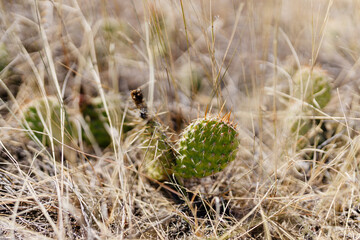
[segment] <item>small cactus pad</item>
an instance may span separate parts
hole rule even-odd
[[[159,129],[159,126],[155,126],[155,123],[150,120],[144,134],[145,141],[144,142],[145,146],[145,155],[144,168],[146,175],[156,180],[161,181],[167,179],[169,175],[172,171],[171,169],[173,164],[174,158],[174,153],[170,145],[167,141],[167,137],[162,129]]]
[[[57,141],[61,141],[61,132],[60,109],[60,105],[58,100],[54,97],[48,97],[34,100],[27,105],[23,111],[24,115],[24,121],[26,121],[31,129],[34,131],[36,137],[41,140],[45,145],[50,146],[50,140],[48,134],[51,131],[53,138],[57,139]],[[67,118],[65,121],[65,126],[64,139],[65,143],[69,143],[71,140],[71,126]]]
[[[311,119],[299,119],[294,122],[291,128],[291,131],[294,136],[297,136],[297,149],[302,149],[307,146],[309,140],[308,139],[308,135],[312,128],[314,127]]]
[[[315,68],[311,69],[306,67],[299,71],[294,75],[295,91],[295,96],[299,98],[303,97],[304,101],[317,107],[324,108],[328,104],[331,99],[331,91],[330,78],[325,71],[319,68]]]
[[[228,122],[222,119],[214,118],[203,118],[192,122],[184,131],[177,147],[178,154],[176,161],[176,165],[174,169],[174,173],[184,178],[197,177],[199,178],[209,176],[222,170],[226,167],[228,163],[235,159],[236,154],[239,143],[237,130]]]
[[[97,143],[101,148],[105,148],[113,142],[109,133],[109,120],[107,114],[105,110],[104,104],[101,98],[98,97],[96,98],[89,99],[80,103],[80,108],[83,116],[89,128]],[[118,131],[123,131],[124,133],[129,131],[133,128],[129,124],[129,119],[125,117],[124,121],[126,122],[122,123],[123,114],[124,114],[122,107],[122,100],[120,96],[109,95],[106,99],[109,112],[112,122],[112,126]],[[83,138],[89,145],[91,142],[85,133],[83,131]]]
[[[107,116],[100,98],[96,98],[91,101],[91,102],[84,104],[80,107],[81,110],[85,120],[89,127],[91,132],[93,135],[96,141],[99,145],[100,147],[104,148],[111,144],[111,137],[105,127],[105,123],[106,125],[108,123]],[[84,133],[83,132],[83,137],[89,144],[91,143]]]

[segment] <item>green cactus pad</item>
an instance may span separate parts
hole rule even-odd
[[[291,131],[294,136],[297,136],[297,149],[303,149],[308,143],[308,136],[307,136],[310,130],[314,127],[311,119],[300,119],[295,122],[294,122],[292,126]]]
[[[228,163],[235,159],[237,149],[239,145],[238,134],[235,128],[228,122],[221,119],[213,118],[210,119],[205,118],[199,119],[190,124],[184,131],[177,147],[178,155],[176,159],[176,165],[174,168],[174,173],[184,178],[197,177],[199,178],[208,176],[216,173],[224,169]]]
[[[88,125],[90,130],[99,146],[103,148],[107,147],[111,142],[111,138],[107,130],[106,129],[104,124],[108,123],[105,110],[101,101],[101,99],[95,99],[99,101],[94,100],[79,107],[82,109],[82,113],[85,120]],[[90,144],[91,142],[83,132],[83,137],[86,141],[86,142]]]
[[[302,136],[306,134],[313,126],[312,121],[311,119],[299,119],[301,120],[296,120],[293,124],[291,128],[291,132],[300,136]]]
[[[26,121],[31,129],[33,130],[36,137],[44,144],[48,146],[50,145],[50,140],[48,134],[47,129],[52,132],[52,137],[61,142],[61,137],[60,106],[59,101],[54,97],[48,97],[46,98],[36,99],[31,102],[23,109],[24,117],[24,121]],[[68,144],[71,140],[72,136],[71,131],[71,125],[66,118],[65,125],[64,138],[64,142]],[[46,101],[48,104],[48,109],[47,106]]]
[[[172,166],[174,162],[174,153],[171,146],[167,141],[167,136],[165,135],[165,131],[158,126],[150,120],[146,129],[143,136],[145,140],[144,142],[145,146],[145,157],[143,165],[146,175],[150,177],[159,181],[166,180],[172,172]]]
[[[108,131],[109,127],[109,120],[105,110],[104,105],[101,98],[97,97],[81,103],[80,108],[83,116],[90,130],[96,141],[101,148],[104,148],[110,145],[112,141],[111,137]],[[125,133],[132,129],[132,126],[128,123],[128,119],[125,117],[125,122],[122,127],[122,119],[123,115],[122,102],[120,96],[108,96],[106,100],[108,105],[109,112],[113,127],[118,130],[121,130]],[[83,134],[83,138],[89,145],[91,142],[84,132]]]
[[[327,73],[319,68],[313,68],[313,71],[309,68],[305,68],[296,73],[294,77],[295,89],[295,96],[299,98],[303,97],[304,101],[317,107],[324,108],[328,104],[331,99],[331,87],[330,82],[331,80]]]

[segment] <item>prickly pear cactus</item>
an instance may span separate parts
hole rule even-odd
[[[61,141],[61,132],[60,109],[60,105],[58,100],[54,97],[49,97],[45,98],[36,99],[31,102],[23,109],[24,119],[28,124],[30,128],[34,131],[36,137],[44,144],[48,146],[50,145],[49,133],[51,132],[53,138],[56,139],[55,144],[59,141]],[[72,137],[71,130],[71,125],[66,117],[64,129],[64,142],[69,143]],[[48,109],[46,103],[48,103]]]
[[[101,97],[94,98],[85,100],[80,103],[80,109],[85,121],[89,127],[90,131],[97,143],[100,147],[104,148],[110,145],[112,141],[111,137],[109,133],[110,129],[109,124],[109,120],[105,110]],[[122,120],[123,112],[122,105],[123,103],[120,96],[109,95],[106,99],[110,116],[112,123],[113,127],[119,132],[121,131],[126,132],[132,129],[132,126],[128,122],[126,117],[125,122],[122,127]],[[83,131],[83,138],[89,145],[91,142],[86,134]],[[123,129],[120,128],[123,127]]]
[[[174,168],[174,173],[184,178],[197,177],[199,178],[209,176],[222,170],[226,167],[228,163],[235,159],[236,154],[239,143],[237,130],[226,120],[215,118],[202,118],[204,119],[199,119],[190,124],[184,131],[177,147],[178,155],[176,159],[176,165]]]
[[[309,139],[311,136],[312,131],[311,130],[315,127],[311,119],[299,119],[295,121],[292,126],[291,131],[293,135],[297,136],[296,143],[296,147],[298,150],[301,149],[305,148],[309,143]]]
[[[309,67],[305,67],[300,71],[297,72],[293,78],[295,85],[295,96],[299,98],[303,98],[307,103],[311,104],[316,107],[323,108],[328,104],[331,99],[331,87],[330,83],[331,79],[330,78],[325,71],[319,68],[314,67],[312,71]]]
[[[202,178],[216,173],[224,169],[228,163],[235,159],[237,150],[239,143],[238,134],[235,128],[229,121],[230,117],[230,113],[226,114],[223,118],[205,118],[198,119],[193,122],[183,131],[175,149],[171,144],[161,124],[149,116],[142,92],[139,88],[131,91],[131,96],[136,106],[140,111],[140,117],[146,121],[145,126],[145,133],[143,137],[147,151],[147,158],[145,154],[145,171],[148,176],[158,180],[165,180],[171,173],[178,177],[189,178],[193,177]]]
[[[295,95],[297,98],[301,98],[306,102],[320,109],[324,108],[331,100],[331,79],[324,70],[318,67],[314,67],[312,71],[308,66],[301,69],[303,70],[297,72],[293,77],[295,85],[294,84]],[[315,143],[319,144],[325,140],[321,135],[319,131],[319,127],[323,127],[323,124],[318,120],[315,121],[309,118],[297,119],[298,116],[302,115],[306,117],[314,114],[313,110],[303,105],[303,104],[296,103],[288,108],[287,114],[291,118],[286,120],[285,124],[290,123],[290,130],[292,134],[297,137],[296,142],[296,149],[299,150]]]
[[[155,122],[150,122],[145,130],[143,137],[145,138],[144,144],[145,156],[143,166],[145,174],[148,176],[159,181],[166,180],[172,172],[172,168],[174,163],[174,153],[172,148],[169,143],[165,132],[160,126],[156,126]]]
[[[81,112],[88,126],[91,133],[99,146],[103,148],[107,147],[111,142],[111,138],[106,128],[108,121],[106,118],[106,113],[100,98],[96,98],[88,102],[84,103],[80,106]],[[92,144],[85,132],[83,132],[83,139],[85,139],[88,144]]]

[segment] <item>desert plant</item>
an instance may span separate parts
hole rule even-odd
[[[198,119],[191,123],[184,131],[178,143],[177,148],[178,153],[174,170],[175,174],[185,178],[195,177],[199,178],[209,176],[222,170],[226,167],[228,163],[235,159],[237,148],[239,144],[238,135],[236,129],[229,121],[230,114],[229,114],[222,118],[204,118]]]
[[[120,95],[110,94],[106,96],[107,105],[109,112],[109,116],[107,116],[103,101],[100,97],[91,98],[89,97],[83,96],[83,99],[80,103],[80,110],[83,117],[91,133],[83,131],[82,134],[83,139],[89,144],[92,144],[88,135],[91,134],[101,148],[105,148],[111,144],[112,140],[109,132],[111,131],[109,123],[109,117],[112,121],[112,125],[118,132],[122,131],[127,132],[132,129],[131,123],[129,121],[128,117],[125,117],[125,121],[122,126],[122,120],[124,112],[122,107],[123,105],[122,99]]]
[[[146,150],[144,160],[144,168],[147,175],[152,178],[158,180],[163,180],[167,179],[172,172],[174,161],[174,153],[173,149],[163,128],[154,121],[149,121],[146,125],[145,130],[142,136]]]
[[[221,118],[208,118],[206,117],[195,120],[183,131],[175,147],[172,146],[162,125],[152,118],[148,118],[147,113],[147,109],[140,90],[133,90],[132,96],[138,108],[140,109],[142,118],[147,120],[144,137],[147,144],[147,152],[144,163],[145,167],[145,171],[147,175],[157,180],[166,180],[171,173],[178,177],[189,178],[193,177],[202,178],[216,173],[224,169],[228,163],[235,159],[237,149],[239,145],[238,134],[235,127],[230,122],[230,113]]]
[[[300,70],[296,72],[293,78],[295,83],[294,88],[295,92],[295,96],[302,99],[309,104],[320,109],[322,109],[330,102],[331,98],[331,92],[332,88],[330,83],[331,79],[325,71],[318,67],[305,67]],[[297,142],[297,149],[301,149],[305,147],[312,142],[317,142],[313,139],[318,135],[313,131],[314,127],[321,124],[319,120],[314,121],[311,119],[298,119],[292,123],[291,128],[291,132],[298,137]],[[308,116],[312,115],[314,111],[308,107],[301,104],[296,104],[287,110],[292,113],[291,116],[296,116],[303,115]]]
[[[41,98],[33,100],[28,104],[24,107],[23,112],[24,119],[34,134],[44,145],[49,146],[51,142],[50,138],[55,139],[54,143],[61,141],[61,122],[60,113],[61,107],[59,102],[57,98],[49,96],[50,97]],[[66,118],[64,124],[64,143],[68,144],[73,140],[72,128],[70,122],[65,114]],[[26,125],[24,121],[24,126]]]
[[[312,68],[308,67],[304,67],[295,74],[293,78],[295,86],[294,87],[295,92],[295,96],[302,99],[306,102],[312,105],[321,109],[327,105],[331,99],[331,87],[330,83],[331,79],[325,71],[318,67],[314,67]]]
[[[49,134],[51,133],[53,138],[59,142],[61,139],[60,103],[56,97],[49,96],[45,98],[36,99],[30,102],[23,110],[24,116],[24,120],[34,132],[35,136],[46,146],[50,146]],[[100,98],[91,98],[80,102],[80,112],[91,133],[82,131],[82,137],[86,143],[91,144],[88,134],[91,134],[93,138],[100,147],[104,148],[111,144],[111,137],[109,133],[109,120],[105,110],[104,105]],[[123,110],[121,107],[121,97],[117,97],[109,96],[107,99],[110,117],[113,122],[113,127],[120,131],[128,132],[132,128],[131,124],[126,120],[122,126],[122,120]],[[64,137],[64,143],[69,144],[78,137],[74,122],[74,112],[70,113],[66,107],[64,107],[65,112]]]

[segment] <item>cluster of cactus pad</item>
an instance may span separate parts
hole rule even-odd
[[[78,130],[75,123],[80,116],[84,119],[83,123],[88,127],[82,127],[81,132],[82,138],[89,146],[95,143],[89,139],[93,139],[99,147],[104,148],[110,145],[112,141],[109,131],[109,119],[106,113],[103,102],[100,98],[96,97],[97,98],[90,98],[84,101],[80,101],[79,106],[79,111],[75,113],[70,110],[68,106],[64,106],[65,115],[66,117],[64,123],[64,144],[70,144],[73,140],[75,143],[78,136]],[[33,131],[36,137],[46,146],[50,146],[50,141],[49,134],[51,133],[55,143],[61,141],[61,130],[60,111],[61,107],[57,98],[52,96],[48,96],[46,97],[33,100],[23,108],[24,122],[24,126],[25,128],[27,123]],[[126,122],[127,119],[125,117],[125,123],[122,122],[123,115],[123,111],[120,107],[121,98],[119,97],[110,96],[105,100],[107,101],[109,113],[112,120],[113,128],[120,130],[123,126],[122,132],[126,132],[132,129],[131,124]]]
[[[178,142],[173,147],[169,144],[164,131],[156,131],[150,126],[146,132],[152,136],[147,136],[149,144],[146,148],[147,154],[144,162],[146,174],[150,177],[157,180],[162,180],[167,179],[170,174],[184,178],[189,178],[193,177],[200,178],[212,175],[223,170],[228,164],[235,159],[239,143],[238,134],[236,129],[229,121],[229,114],[225,118],[201,118],[194,121],[184,129]]]
[[[230,113],[221,118],[209,118],[205,117],[194,121],[187,127],[183,131],[180,139],[175,146],[171,144],[166,134],[166,129],[157,121],[152,117],[148,117],[147,107],[140,89],[136,89],[131,92],[132,98],[136,106],[140,111],[140,117],[145,120],[145,130],[143,136],[147,144],[144,164],[145,173],[150,177],[157,180],[162,180],[166,179],[172,174],[179,177],[187,178],[196,177],[200,178],[214,174],[224,169],[228,163],[235,159],[236,154],[239,143],[238,134],[235,127],[230,122]]]
[[[157,180],[164,180],[173,174],[180,177],[186,178],[197,177],[199,178],[211,175],[221,171],[226,167],[228,163],[234,160],[239,145],[238,134],[236,129],[229,120],[231,114],[227,114],[223,117],[206,117],[195,120],[189,126],[184,129],[177,143],[173,145],[170,141],[164,126],[152,118],[147,119],[147,113],[142,111],[142,116],[146,121],[143,127],[144,132],[142,136],[145,151],[144,164],[143,164],[146,175]],[[61,140],[61,135],[60,116],[61,108],[58,99],[54,97],[47,97],[45,98],[33,100],[23,111],[24,115],[24,120],[34,132],[37,139],[43,139],[43,143],[48,146],[50,145],[50,132],[54,139]],[[79,109],[91,134],[101,148],[111,144],[111,138],[109,133],[108,118],[102,102],[95,99],[80,102]],[[76,124],[74,124],[72,118],[66,117],[64,127],[64,143],[68,145],[72,141],[77,138]],[[119,107],[117,100],[107,99],[110,118],[114,120],[113,127],[117,127],[115,123],[121,123],[122,115],[122,109],[115,111]],[[137,104],[145,112],[146,106],[142,101]],[[88,136],[82,131],[83,139],[88,142]],[[132,126],[125,126],[124,130],[129,130]],[[66,107],[64,107],[65,112],[68,112]]]

